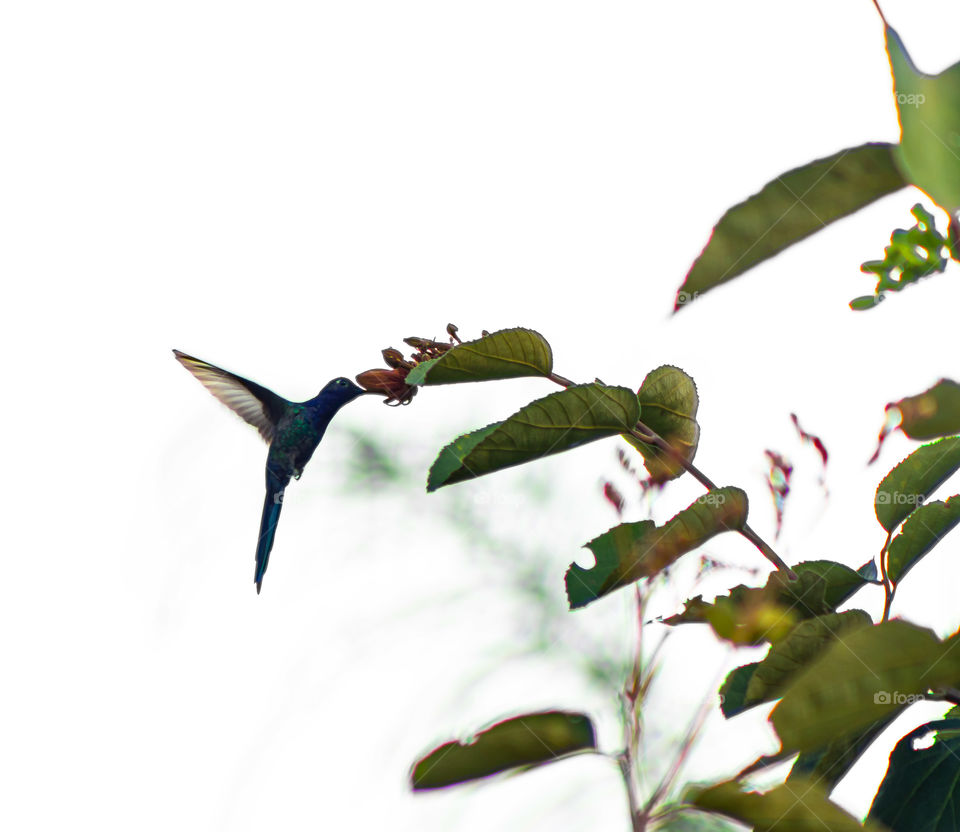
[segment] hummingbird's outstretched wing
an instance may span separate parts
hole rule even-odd
[[[255,383],[213,365],[174,349],[175,358],[187,369],[220,401],[231,409],[247,422],[257,428],[262,438],[267,442],[271,442],[275,434],[277,424],[289,405],[289,402],[271,391]]]

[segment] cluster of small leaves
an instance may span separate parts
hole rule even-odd
[[[884,300],[888,291],[899,291],[925,277],[945,270],[948,259],[944,252],[952,247],[953,243],[937,231],[934,217],[918,203],[910,210],[918,223],[909,229],[896,229],[891,236],[891,244],[884,249],[884,259],[865,262],[860,266],[863,273],[875,275],[878,281],[873,295],[860,296],[850,302],[851,309],[859,311],[873,308]]]

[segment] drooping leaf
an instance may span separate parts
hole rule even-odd
[[[548,376],[552,371],[552,352],[549,344],[540,334],[532,330],[521,328],[515,328],[498,331],[476,340],[464,342],[448,350],[440,357],[420,363],[410,371],[405,380],[410,385],[435,385],[505,379],[534,376]]]
[[[851,309],[860,310],[872,308],[880,302],[888,291],[899,291],[923,278],[945,271],[948,258],[945,251],[949,251],[949,240],[937,231],[934,217],[918,203],[910,210],[917,222],[911,229],[898,228],[892,232],[890,245],[885,247],[883,259],[861,263],[861,271],[878,279],[873,296],[859,297],[850,302]]]
[[[937,501],[923,505],[909,516],[898,535],[893,539],[888,549],[888,574],[891,580],[895,584],[952,529],[960,522],[960,495],[954,495],[945,502]]]
[[[843,634],[792,681],[770,717],[785,750],[815,750],[878,720],[929,689],[955,683],[960,677],[960,650],[951,650],[954,644],[941,642],[932,631],[900,620],[892,620]]]
[[[650,520],[620,524],[586,544],[595,557],[596,563],[590,570],[572,563],[566,574],[566,589],[571,609],[582,607],[618,588],[631,584],[642,578],[655,575],[682,555],[695,549],[714,536],[724,531],[741,529],[746,522],[748,506],[746,493],[734,486],[709,491],[660,527]]]
[[[556,760],[577,752],[596,748],[595,733],[591,720],[583,714],[555,711],[547,711],[510,718],[478,733],[470,742],[464,743],[454,741],[443,744],[417,762],[413,768],[411,776],[413,790],[434,789],[478,779],[509,770],[534,766]]]
[[[896,162],[905,179],[927,193],[938,205],[952,215],[960,208],[960,160],[957,155],[960,145],[960,63],[954,64],[936,75],[928,75],[917,70],[897,32],[887,24],[885,28],[886,44],[894,81],[894,93],[901,129],[901,139],[895,154]]]
[[[744,699],[745,708],[778,698],[791,680],[832,642],[845,633],[872,624],[870,616],[862,610],[851,610],[841,613],[833,613],[801,621],[786,637],[772,645],[767,655],[758,665],[750,680]]]
[[[728,674],[719,691],[721,713],[728,719],[748,709],[745,703],[747,689],[751,679],[759,663],[755,662],[735,668]]]
[[[908,184],[894,162],[893,145],[885,143],[868,143],[807,164],[789,171],[769,182],[761,191],[728,210],[719,221],[704,249],[691,268],[677,294],[675,310],[689,303],[699,295],[735,277],[833,222]]]
[[[832,741],[825,748],[800,754],[794,763],[788,778],[788,782],[800,778],[812,778],[829,791],[842,779],[871,744],[900,714],[907,706],[901,706],[875,722],[853,733]]]
[[[726,617],[743,618],[743,610],[755,609],[765,604],[774,604],[785,610],[789,610],[797,620],[828,614],[833,611],[867,583],[876,578],[876,566],[872,561],[855,570],[833,561],[818,560],[803,562],[792,567],[797,576],[797,581],[791,581],[779,572],[771,573],[764,587],[749,587],[742,585],[732,588],[728,595],[717,596],[712,603],[705,602],[700,595],[688,602],[680,613],[664,620],[667,625],[708,622],[717,615],[715,610],[727,610]]]
[[[910,396],[887,405],[887,410],[897,408],[901,415],[900,427],[907,436],[916,440],[925,440],[960,433],[960,384],[944,378],[928,390],[915,396]]]
[[[898,742],[890,756],[888,769],[871,807],[868,818],[882,823],[895,832],[955,832],[960,826],[960,803],[957,798],[957,785],[960,780],[960,719],[947,719],[926,723],[905,736]],[[915,749],[913,744],[935,731],[932,745]]]
[[[695,417],[699,403],[696,386],[692,378],[680,369],[669,365],[664,365],[650,372],[644,380],[638,392],[644,424],[669,442],[688,462],[693,460],[696,452],[700,429]],[[679,476],[685,471],[682,466],[654,446],[647,444],[628,435],[623,437],[642,454],[647,469],[653,482],[661,483]]]
[[[878,521],[886,531],[891,532],[919,506],[945,481],[960,468],[960,437],[949,437],[922,446],[913,452],[890,471],[880,484],[875,495],[875,508]]]
[[[688,790],[687,799],[701,809],[719,813],[752,827],[757,832],[859,832],[863,832],[865,826],[830,800],[822,787],[814,780],[798,780],[782,784],[764,793],[744,791],[742,782],[728,781],[703,789]],[[866,828],[878,831],[883,827],[871,826]]]
[[[635,394],[627,388],[590,384],[571,387],[532,402],[502,422],[489,426],[478,439],[476,432],[460,437],[441,451],[428,476],[428,491],[574,448],[593,441],[631,430],[639,418],[640,407]]]

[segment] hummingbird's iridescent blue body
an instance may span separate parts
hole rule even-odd
[[[266,491],[256,555],[255,582],[259,594],[273,544],[285,489],[291,478],[299,479],[305,466],[322,439],[327,427],[340,408],[366,392],[345,377],[331,380],[313,399],[300,403],[291,402],[248,380],[174,349],[175,356],[214,396],[255,427],[269,446],[266,468]]]

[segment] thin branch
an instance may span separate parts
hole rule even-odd
[[[888,575],[888,548],[890,544],[892,536],[892,531],[888,533],[879,557],[881,574],[885,593],[885,600],[882,621],[887,621],[894,598],[896,589]]]

